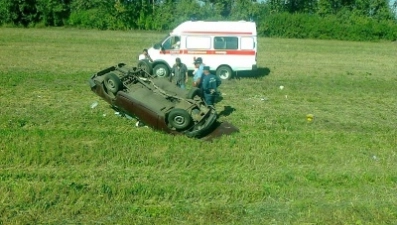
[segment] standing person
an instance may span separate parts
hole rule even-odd
[[[204,74],[202,82],[202,87],[204,98],[205,101],[207,105],[209,105],[213,106],[214,104],[218,86],[222,83],[221,82],[220,78],[210,73],[210,67],[208,66],[204,66],[203,68]]]
[[[148,50],[147,49],[143,49],[143,52],[139,55],[138,59],[140,60],[144,60],[145,59],[149,60],[149,62],[153,62],[153,61],[148,53]]]
[[[201,57],[197,57],[199,58],[195,59],[194,64],[196,69],[193,75],[193,87],[196,87],[201,89],[202,80],[204,64],[203,65],[203,61]]]
[[[180,58],[176,58],[175,63],[172,68],[170,79],[171,82],[175,84],[179,87],[183,89],[187,88],[186,87],[185,84],[188,80],[188,70],[185,64],[181,62],[181,60]]]

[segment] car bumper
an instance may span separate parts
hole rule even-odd
[[[95,88],[96,86],[96,84],[92,78],[88,80],[89,85],[91,89]]]
[[[212,131],[213,126],[215,123],[217,119],[217,115],[215,111],[214,111],[209,114],[209,115],[205,120],[204,124],[198,129],[197,130],[197,125],[190,131],[188,131],[184,132],[185,135],[192,138],[200,138],[206,135]]]

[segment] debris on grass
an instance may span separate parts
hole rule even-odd
[[[312,122],[314,119],[314,115],[312,114],[308,114],[307,113],[306,118],[308,122]]]
[[[90,107],[92,108],[90,109],[93,109],[97,107],[98,106],[98,102],[93,102]]]
[[[142,122],[138,120],[135,125],[137,127],[143,127],[148,128],[148,126],[147,126]]]

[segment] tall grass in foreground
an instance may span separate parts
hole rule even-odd
[[[365,43],[329,41],[273,39],[260,38],[258,59],[259,66],[269,68],[270,74],[252,77],[238,74],[237,78],[222,84],[223,100],[215,106],[221,115],[220,120],[227,120],[240,128],[241,132],[209,143],[180,136],[172,136],[146,128],[136,128],[134,120],[117,117],[105,102],[91,92],[86,82],[91,74],[119,62],[136,63],[136,54],[158,40],[165,34],[63,29],[0,29],[0,161],[0,223],[9,224],[149,224],[393,224],[397,222],[396,189],[397,182],[396,129],[396,63],[397,45],[392,43]],[[307,113],[315,114],[314,122],[306,122]],[[89,107],[95,101],[100,104],[94,109]],[[225,108],[235,109],[228,113],[222,112]]]

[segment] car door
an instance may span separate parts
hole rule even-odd
[[[180,36],[171,36],[165,40],[162,44],[162,50],[160,54],[163,56],[160,58],[164,59],[171,67],[175,62],[175,60],[180,54],[180,45],[181,41]]]

